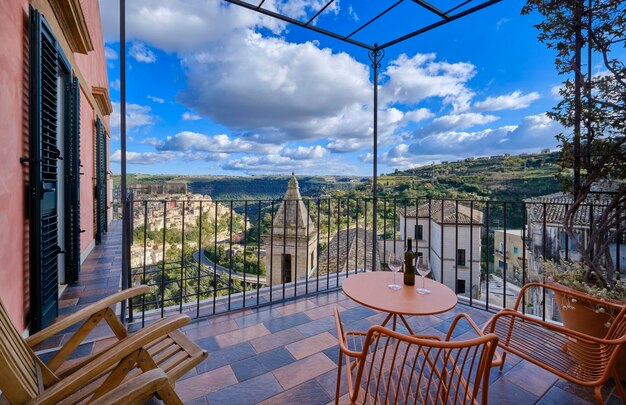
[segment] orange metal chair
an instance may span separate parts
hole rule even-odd
[[[599,404],[604,404],[601,389],[608,379],[613,377],[618,393],[626,404],[626,395],[615,368],[621,351],[626,344],[626,307],[595,299],[580,293],[551,284],[529,283],[522,288],[515,305],[514,309],[504,309],[498,312],[484,329],[499,336],[498,346],[504,350],[501,361],[494,362],[494,366],[499,365],[501,371],[506,359],[506,353],[510,352],[547,370],[564,379],[576,384],[594,388],[595,397]],[[544,321],[537,317],[523,314],[518,310],[526,293],[531,288],[544,288],[548,291],[560,291],[579,301],[590,300],[593,305],[600,305],[604,307],[613,307],[616,315],[603,338],[587,335],[556,324]]]
[[[488,378],[498,338],[493,334],[483,335],[470,317],[464,314],[458,315],[453,321],[445,340],[435,336],[405,335],[377,325],[373,326],[366,332],[344,331],[337,308],[335,308],[336,325],[339,339],[340,354],[337,380],[336,403],[339,402],[343,361],[345,354],[349,400],[350,404],[380,403],[385,404],[411,403],[428,404],[479,404],[478,397],[484,405],[488,402]],[[460,341],[452,341],[451,337],[458,323],[463,318],[477,334],[476,338]]]

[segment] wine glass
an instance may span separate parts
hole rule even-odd
[[[422,278],[422,287],[417,289],[416,288],[416,292],[420,294],[429,294],[432,292],[425,288],[425,278],[431,271],[429,262],[427,258],[423,256],[417,258],[416,268],[418,272]]]
[[[388,263],[389,267],[393,273],[393,284],[389,284],[388,287],[393,290],[398,290],[402,287],[396,283],[396,273],[402,270],[403,263],[400,257],[394,253],[389,256]]]

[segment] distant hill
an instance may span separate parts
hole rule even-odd
[[[127,178],[129,186],[138,183],[145,183],[171,181],[187,181],[189,191],[193,193],[209,195],[214,199],[223,200],[243,200],[274,199],[281,198],[285,193],[290,176],[282,176],[274,175],[245,177],[241,176],[198,176],[129,174]],[[369,181],[369,177],[335,176],[297,176],[302,195],[312,197],[324,195],[330,195],[339,190],[346,191],[352,190],[360,184]],[[119,186],[119,175],[114,175],[114,183],[115,187]]]
[[[380,175],[378,182],[380,196],[401,196],[411,198],[425,197],[470,199],[506,201],[520,201],[526,198],[557,192],[562,188],[554,176],[560,171],[556,164],[558,152],[548,153],[526,154],[515,156],[505,155],[482,158],[471,158],[454,162],[448,162]],[[285,175],[247,176],[200,176],[128,174],[128,184],[171,181],[186,181],[191,192],[209,195],[214,199],[227,200],[252,200],[281,198],[285,192],[289,177]],[[371,197],[371,177],[333,176],[304,176],[298,176],[302,196],[314,197],[326,195],[336,196]],[[119,186],[119,175],[113,175],[115,186]]]
[[[529,197],[553,193],[561,190],[561,186],[555,176],[561,170],[556,166],[557,152],[526,154],[516,156],[506,155],[482,158],[470,158],[460,161],[448,162],[401,171],[379,176],[379,189],[381,195],[400,195],[414,198],[416,197],[486,199],[502,201],[520,201]],[[360,187],[367,193],[367,187]]]

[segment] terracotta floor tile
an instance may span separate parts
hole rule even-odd
[[[309,300],[300,300],[293,303],[288,304],[281,307],[278,307],[274,310],[284,316],[305,311],[311,309],[319,307],[317,304]]]
[[[504,379],[509,382],[515,384],[521,388],[539,397],[543,396],[558,379],[555,375],[527,361],[522,361],[503,376]]]
[[[176,385],[176,391],[183,402],[192,400],[197,398],[202,397],[226,387],[238,383],[230,366],[226,366],[180,381]]]
[[[239,327],[234,320],[228,320],[228,321],[216,323],[205,326],[191,330],[185,332],[192,339],[199,339],[218,335],[237,330]]]
[[[304,313],[308,316],[313,320],[315,320],[329,316],[333,316],[334,314],[333,307],[337,307],[340,313],[346,309],[342,307],[333,303],[304,311]]]
[[[249,342],[257,353],[261,353],[302,339],[305,337],[302,333],[295,328],[290,328],[275,333],[254,339]]]
[[[318,353],[273,371],[274,376],[285,389],[289,389],[316,377],[335,368],[335,363],[322,353]]]
[[[251,340],[262,336],[269,335],[270,331],[262,324],[258,324],[250,327],[236,329],[232,331],[222,334],[214,336],[219,346],[222,348],[228,347],[233,345]]]
[[[286,345],[285,348],[298,360],[302,359],[313,354],[320,352],[333,346],[338,345],[338,340],[328,332],[326,332]]]
[[[296,404],[317,405],[322,405],[327,403],[331,398],[319,384],[315,380],[307,382],[273,397],[272,397],[260,403],[266,405],[292,405]]]
[[[271,373],[267,373],[238,384],[230,386],[219,391],[209,394],[208,399],[209,403],[214,404],[245,405],[252,404],[256,404],[266,399],[282,392],[282,388]]]

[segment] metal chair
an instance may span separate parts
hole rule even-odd
[[[460,314],[454,319],[445,339],[435,336],[405,335],[377,325],[373,326],[366,332],[344,331],[336,306],[334,311],[339,342],[340,354],[337,380],[336,403],[339,402],[343,361],[345,355],[349,400],[350,404],[380,403],[385,404],[413,403],[428,404],[470,404],[487,403],[488,397],[488,378],[497,342],[497,336],[490,334],[484,335],[468,315]],[[475,338],[453,342],[451,338],[460,320],[465,320],[477,334]]]
[[[506,309],[499,311],[490,321],[484,329],[499,336],[498,346],[504,350],[501,361],[493,365],[503,367],[508,351],[547,370],[564,379],[576,384],[593,388],[595,397],[599,404],[604,404],[601,389],[608,379],[613,377],[618,393],[626,404],[626,395],[615,368],[622,349],[626,344],[626,307],[593,298],[583,294],[551,284],[529,283],[520,290],[514,309]],[[604,337],[600,338],[584,334],[518,311],[529,288],[544,288],[548,291],[559,291],[580,302],[584,299],[595,305],[612,308],[617,313]]]

